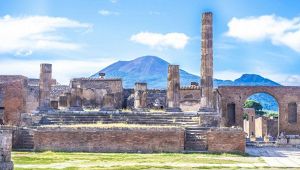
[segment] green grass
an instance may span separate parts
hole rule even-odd
[[[213,169],[217,167],[222,169],[224,164],[231,164],[233,169],[238,168],[233,166],[236,164],[240,164],[263,163],[263,161],[256,157],[250,157],[246,155],[232,154],[208,154],[204,153],[198,154],[163,153],[157,154],[143,154],[121,153],[82,153],[52,152],[13,152],[12,155],[16,170],[52,170],[56,169],[69,170],[100,170],[104,169],[113,170],[126,170],[149,169]]]

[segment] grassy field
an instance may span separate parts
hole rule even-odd
[[[172,153],[152,154],[109,153],[77,153],[55,152],[13,152],[12,155],[16,170],[52,170],[56,169],[67,170],[116,170],[126,170],[149,169],[222,169],[239,169],[244,166],[254,168],[257,166],[262,167],[264,166],[264,161],[257,157],[250,157],[245,155],[225,154],[208,154],[204,153],[190,154],[176,154]]]

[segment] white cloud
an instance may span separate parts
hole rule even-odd
[[[89,61],[87,60],[82,61],[76,60],[55,60],[51,61],[43,60],[0,60],[0,75],[22,75],[26,76],[30,78],[38,78],[39,76],[40,63],[48,63],[52,64],[53,69],[53,73],[52,77],[56,79],[59,83],[68,85],[70,80],[70,79],[78,77],[88,77],[105,67],[115,62],[107,57],[107,59]]]
[[[131,36],[130,40],[141,44],[147,45],[153,48],[161,48],[168,47],[176,49],[184,49],[187,44],[190,37],[189,37],[183,33],[175,33],[177,32],[164,34],[157,33],[145,32],[141,32],[137,34]]]
[[[99,10],[98,13],[103,16],[107,16],[116,15],[114,16],[121,14],[118,12],[106,10]]]
[[[227,36],[250,42],[254,41],[269,40],[275,45],[283,45],[288,47],[300,53],[300,17],[296,17],[292,19],[282,18],[284,17],[279,17],[275,15],[263,15],[265,16],[254,17],[240,18],[240,19],[233,17],[228,24],[229,29],[226,34]]]
[[[66,41],[64,37],[59,33],[59,29],[63,29],[70,28],[68,29],[81,28],[88,28],[92,27],[89,24],[81,23],[77,21],[66,18],[59,17],[39,16],[13,17],[6,15],[0,19],[0,53],[12,52],[18,55],[30,55],[33,51],[38,50],[75,50],[80,48],[80,45],[78,44]]]

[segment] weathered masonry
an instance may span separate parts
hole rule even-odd
[[[167,94],[167,111],[170,111],[175,112],[173,111],[179,112],[181,111],[180,106],[180,82],[179,69],[179,65],[169,65],[168,69]]]
[[[201,46],[202,44],[201,50],[202,54],[201,59],[201,73],[200,71],[201,77],[201,91],[202,89],[201,95],[202,93],[201,100],[201,104],[200,111],[212,111],[213,109],[213,30],[212,26],[213,22],[212,14],[211,12],[207,12],[202,15],[202,41]]]
[[[222,86],[217,89],[220,95],[221,101],[219,104],[220,111],[222,115],[222,125],[230,127],[231,126],[238,126],[243,127],[243,106],[248,97],[256,93],[267,93],[274,97],[277,101],[279,106],[279,133],[283,132],[286,134],[300,134],[300,110],[298,106],[300,105],[300,87],[276,86]]]
[[[4,128],[0,126],[0,170],[13,170],[13,163],[11,160],[12,141],[12,130],[8,128]]]

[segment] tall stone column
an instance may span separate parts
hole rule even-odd
[[[210,12],[206,12],[202,14],[202,40],[201,44],[202,44],[201,48],[202,52],[201,59],[201,99],[200,108],[198,113],[199,117],[199,125],[203,127],[219,127],[220,125],[221,116],[220,115],[216,110],[214,106],[213,80],[213,25],[212,27],[213,19],[213,14]]]
[[[201,91],[202,89],[201,98],[201,106],[200,111],[212,111],[214,110],[213,103],[213,25],[212,27],[213,19],[213,14],[210,12],[206,12],[202,14],[202,44],[201,51],[202,49],[201,64]]]
[[[168,67],[168,71],[167,88],[167,106],[166,111],[171,112],[181,112],[180,105],[180,80],[179,69],[179,65],[169,65]]]
[[[135,83],[134,94],[134,110],[137,111],[148,111],[147,108],[147,83]]]
[[[52,64],[41,64],[40,67],[40,72],[39,89],[39,106],[38,110],[41,111],[47,111],[51,110],[50,100],[50,96],[52,81]]]

